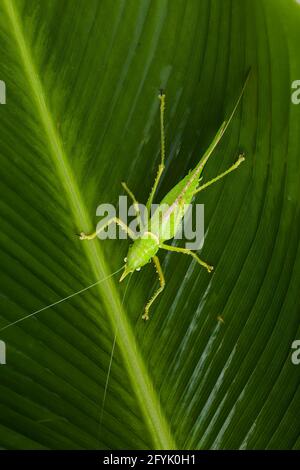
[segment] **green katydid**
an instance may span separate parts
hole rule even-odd
[[[213,267],[201,259],[191,250],[168,245],[165,241],[172,239],[175,235],[184,217],[187,205],[191,203],[195,195],[237,168],[245,159],[242,153],[231,167],[211,180],[201,185],[199,184],[204,167],[224,134],[234,115],[244,92],[249,75],[249,73],[232,112],[228,119],[223,122],[210,145],[194,169],[172,188],[162,200],[153,215],[150,211],[159,182],[165,167],[165,141],[164,118],[166,95],[162,90],[159,95],[160,105],[160,126],[161,148],[161,158],[154,184],[146,205],[147,223],[143,221],[140,215],[138,202],[126,184],[122,183],[123,187],[133,201],[141,229],[139,238],[120,218],[113,217],[97,230],[91,234],[80,233],[80,240],[93,239],[111,223],[115,223],[123,228],[134,242],[129,248],[124,269],[120,282],[130,273],[140,270],[143,266],[152,261],[156,269],[158,275],[160,286],[155,292],[146,305],[142,318],[148,321],[150,307],[165,287],[165,280],[157,253],[161,249],[190,255],[202,266],[206,268],[208,272],[212,272]]]

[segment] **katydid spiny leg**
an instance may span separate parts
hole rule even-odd
[[[130,238],[134,240],[136,238],[134,232],[120,219],[116,217],[113,217],[109,220],[99,228],[97,228],[94,232],[90,234],[86,234],[83,232],[80,233],[80,240],[91,240],[97,237],[98,234],[100,233],[111,224],[115,223],[121,227],[128,235]]]
[[[242,154],[241,154],[236,162],[230,167],[225,171],[220,174],[214,178],[205,183],[197,188],[194,194],[196,194],[205,189],[209,186],[225,176],[229,173],[233,171],[238,168],[238,167],[245,159],[244,155]]]
[[[138,221],[138,226],[141,228],[142,223],[140,210],[138,201],[132,191],[130,190],[125,182],[121,182],[122,186],[132,200],[135,211]]]
[[[161,177],[165,167],[165,136],[164,123],[165,101],[165,94],[162,90],[159,95],[160,103],[160,127],[161,149],[161,160],[158,169],[154,184],[147,202],[146,205],[149,219],[150,217],[150,211],[154,196]]]
[[[164,275],[158,258],[155,254],[155,256],[153,256],[152,260],[155,266],[158,276],[160,284],[160,286],[158,289],[151,298],[146,305],[144,313],[142,316],[143,321],[144,320],[148,320],[149,318],[149,310],[151,306],[155,300],[163,290],[165,286],[165,280]]]
[[[207,263],[199,258],[193,251],[186,248],[182,248],[169,245],[165,244],[160,244],[160,248],[169,251],[180,253],[192,256],[200,265],[206,268],[209,273],[213,271],[213,266],[211,266]]]

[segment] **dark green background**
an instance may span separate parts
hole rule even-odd
[[[291,82],[300,78],[299,32],[300,7],[294,0],[2,0],[0,7],[0,79],[7,83],[7,104],[0,107],[0,195],[0,290],[1,322],[0,327],[84,287],[121,267],[129,242],[123,241],[80,243],[75,233],[94,227],[96,205],[105,202],[117,203],[122,181],[126,180],[141,202],[145,202],[152,185],[159,158],[158,88],[165,88],[167,95],[167,168],[159,188],[158,199],[194,166],[233,105],[250,65],[253,71],[242,103],[224,139],[204,171],[207,180],[233,163],[239,151],[245,151],[246,161],[239,170],[198,196],[197,202],[205,203],[206,239],[201,255],[217,268],[211,277],[190,259],[178,254],[160,255],[168,285],[153,310],[153,318],[145,325],[141,320],[142,310],[158,281],[150,265],[132,277],[123,309],[120,302],[123,289],[116,277],[75,298],[0,333],[7,346],[7,364],[0,367],[0,447],[17,449],[128,448],[299,449],[300,368],[291,363],[291,343],[300,338],[299,323],[300,254],[299,247],[300,106],[291,105]],[[118,321],[119,331],[102,423],[99,429],[100,412],[115,327]],[[221,314],[224,325],[216,320]]]

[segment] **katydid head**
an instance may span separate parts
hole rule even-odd
[[[143,266],[150,262],[152,257],[155,255],[159,248],[157,240],[152,237],[146,237],[140,238],[134,241],[134,242],[130,247],[128,251],[127,258],[125,258],[125,267],[121,277],[120,282],[130,273],[135,271],[139,271]]]
[[[132,272],[132,271],[128,269],[126,265],[125,266],[124,270],[119,280],[119,282],[122,282],[126,276]]]

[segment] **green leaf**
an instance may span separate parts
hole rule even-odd
[[[0,10],[1,63],[0,78],[6,85],[6,104],[0,106],[1,149],[0,256],[1,313],[0,338],[6,345],[6,364],[0,366],[0,447],[11,449],[88,449],[97,448],[126,449],[204,449],[299,449],[299,368],[291,363],[292,341],[300,339],[299,318],[300,256],[299,246],[300,220],[299,176],[300,172],[300,107],[291,103],[291,83],[299,78],[300,61],[298,47],[300,7],[294,0],[203,1],[193,0],[88,0],[2,0]],[[166,128],[168,152],[166,170],[158,190],[157,201],[196,165],[224,118],[230,114],[249,66],[253,70],[243,100],[224,138],[205,169],[205,181],[232,165],[241,150],[246,153],[246,161],[238,170],[197,196],[197,202],[205,204],[206,237],[201,257],[216,266],[211,276],[190,258],[176,253],[159,253],[166,279],[166,288],[153,307],[151,320],[146,324],[141,319],[144,306],[158,284],[154,270],[149,265],[131,277],[127,292],[116,276],[6,329],[9,324],[111,275],[122,266],[129,245],[127,240],[79,241],[77,233],[92,230],[97,222],[96,209],[100,203],[117,203],[125,180],[141,202],[146,202],[156,173],[160,150],[157,90],[165,88],[167,96]],[[107,379],[116,328],[117,338],[107,387]]]

